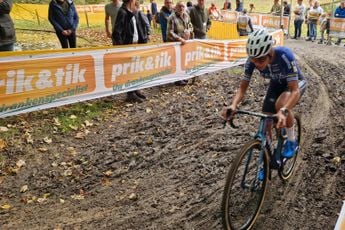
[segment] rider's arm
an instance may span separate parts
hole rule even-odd
[[[232,117],[233,117],[234,114],[236,110],[237,106],[242,100],[248,87],[249,83],[249,81],[245,80],[241,80],[239,88],[237,91],[235,96],[230,107],[225,107],[223,109],[221,113],[221,116],[226,120]],[[228,110],[230,108],[232,111],[232,115],[231,113],[229,117]]]
[[[231,109],[236,110],[237,107],[240,102],[242,101],[246,91],[249,85],[249,81],[245,80],[241,80],[239,88],[237,91],[235,96],[233,100],[231,105]]]
[[[236,109],[238,105],[242,100],[248,87],[253,73],[255,68],[255,65],[251,62],[252,61],[248,58],[245,64],[244,72],[244,76],[243,76],[238,90],[233,100],[231,105],[231,109],[236,110]]]

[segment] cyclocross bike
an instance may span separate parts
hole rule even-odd
[[[284,128],[280,129],[275,128],[276,119],[276,115],[269,115],[247,111],[239,110],[234,114],[243,114],[258,117],[260,118],[259,127],[254,139],[245,144],[235,158],[227,175],[222,201],[222,214],[223,224],[225,229],[250,229],[257,218],[263,203],[269,179],[270,181],[273,168],[277,170],[280,178],[284,181],[288,180],[291,176],[296,163],[299,147],[297,147],[294,157],[290,159],[282,158],[281,154],[286,138],[286,131]],[[299,117],[295,114],[294,119],[294,129],[298,146],[300,146],[301,136],[301,122]],[[233,124],[233,119],[223,123],[225,126],[227,122],[234,128],[239,128]],[[231,115],[231,110],[227,110],[227,114]]]

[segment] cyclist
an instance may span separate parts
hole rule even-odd
[[[293,109],[305,91],[306,83],[305,79],[301,72],[292,52],[289,48],[281,46],[273,47],[274,41],[272,37],[266,29],[259,29],[250,35],[247,42],[246,49],[248,56],[245,66],[245,73],[238,90],[229,107],[224,107],[222,113],[223,119],[232,119],[237,107],[242,100],[248,87],[254,70],[258,69],[261,75],[265,78],[270,79],[269,87],[264,101],[262,109],[264,113],[273,114],[277,114],[278,121],[277,128],[286,127],[287,138],[282,155],[285,158],[292,158],[297,148],[297,140],[296,142],[293,126]],[[232,110],[230,117],[227,117],[227,108]]]

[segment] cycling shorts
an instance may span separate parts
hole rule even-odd
[[[289,90],[287,86],[287,85],[279,83],[280,82],[274,81],[270,81],[269,87],[266,95],[264,101],[262,111],[265,113],[270,113],[274,114],[276,113],[275,104],[280,95],[284,92]],[[300,97],[304,94],[306,87],[306,81],[304,80],[300,80],[299,79],[298,84],[300,91]]]

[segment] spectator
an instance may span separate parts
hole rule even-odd
[[[11,0],[0,0],[0,51],[13,51],[14,49],[14,44],[16,40],[14,24],[10,16],[11,8],[12,10],[13,1]]]
[[[299,39],[301,36],[302,29],[302,25],[304,20],[304,16],[306,8],[304,4],[303,3],[302,4],[303,0],[297,0],[297,4],[295,7],[293,13],[294,11],[295,16],[294,23],[295,31],[293,39]]]
[[[186,13],[185,8],[183,1],[179,1],[176,5],[174,14],[173,12],[168,19],[167,30],[167,38],[168,42],[179,42],[183,45],[185,44],[187,40],[191,39],[193,35],[193,27],[191,23],[189,15]],[[176,85],[183,86],[187,84],[189,80],[184,80],[176,82],[175,83]]]
[[[158,16],[157,12],[158,14],[157,3],[156,4],[155,0],[150,0],[151,4],[151,10],[152,16],[153,28],[157,28],[157,26],[156,17]]]
[[[114,30],[112,36],[114,41],[116,45],[139,44],[147,43],[149,38],[149,33],[150,33],[148,21],[146,17],[139,9],[138,5],[139,3],[134,0],[123,0],[123,4],[119,10],[115,24]],[[138,90],[135,91],[129,92],[127,94],[127,101],[137,102],[141,102],[147,98]]]
[[[305,22],[307,25],[307,37],[308,39],[310,35],[309,34],[309,23],[308,18],[309,10],[313,7],[314,3],[314,0],[309,0],[309,5],[306,9],[305,16]]]
[[[281,8],[282,8],[280,4],[279,5],[279,0],[274,0],[274,3],[272,7],[271,8],[270,12],[272,15],[279,16],[281,15]]]
[[[121,7],[120,0],[112,0],[112,2],[105,5],[105,26],[106,34],[108,38],[112,38],[112,33],[110,32],[109,25],[109,18],[111,21],[111,31],[113,31],[117,15],[120,7]],[[114,41],[111,42],[114,44]]]
[[[189,0],[186,4],[187,7],[186,12],[187,13],[189,14],[190,11],[193,6],[193,3],[190,1]]]
[[[231,4],[230,0],[225,0],[224,4],[223,5],[223,10],[226,10],[231,11],[232,7],[231,9]]]
[[[319,6],[319,2],[315,0],[314,5],[310,10],[309,9],[308,16],[309,32],[309,36],[307,39],[307,41],[315,41],[317,36],[317,23],[321,14],[323,13],[323,9]]]
[[[242,12],[243,10],[243,4],[240,0],[236,0],[236,6],[235,11],[238,12]]]
[[[320,18],[320,28],[321,38],[319,42],[319,44],[324,44],[324,35],[326,32],[327,40],[327,44],[329,40],[329,33],[330,23],[330,19],[327,15],[326,13],[323,13]]]
[[[237,29],[239,33],[240,36],[248,36],[249,32],[252,33],[254,31],[251,20],[250,16],[247,15],[247,11],[245,8],[242,13],[239,17],[237,23]]]
[[[51,0],[48,11],[48,17],[50,22],[53,26],[55,30],[57,36],[61,44],[62,48],[76,48],[76,30],[79,22],[79,18],[75,7],[72,0]]]
[[[341,1],[340,5],[338,5],[340,6],[336,8],[334,15],[335,18],[345,18],[345,1]],[[335,43],[336,45],[340,45],[341,42],[343,38],[338,38],[337,42]]]
[[[253,13],[255,11],[255,7],[253,3],[250,3],[249,6],[249,13]]]
[[[172,14],[173,10],[173,4],[172,0],[165,0],[164,2],[164,6],[162,6],[162,7],[159,14],[159,20],[161,28],[163,42],[167,42],[167,22],[170,15]]]
[[[194,36],[194,38],[199,39],[206,39],[207,35],[207,31],[210,29],[211,23],[209,16],[208,11],[205,7],[205,0],[197,0],[197,4],[192,7],[189,14],[190,16],[191,22],[193,26]],[[192,81],[193,85],[198,78],[198,77],[194,77]]]
[[[194,38],[199,39],[206,39],[207,32],[211,26],[211,22],[209,18],[208,13],[205,7],[205,0],[197,0],[197,4],[192,7],[189,14],[191,22],[193,26],[194,36]]]
[[[148,20],[149,25],[151,26],[152,16],[151,12],[149,11],[151,10],[147,10],[147,12],[146,16]]]
[[[284,6],[283,11],[283,16],[290,16],[291,11],[291,7],[286,0],[284,0],[283,3],[283,8]]]
[[[220,13],[215,4],[215,3],[212,2],[211,5],[208,10],[208,14],[210,18],[210,19],[217,20],[221,19],[222,17],[221,13]]]

